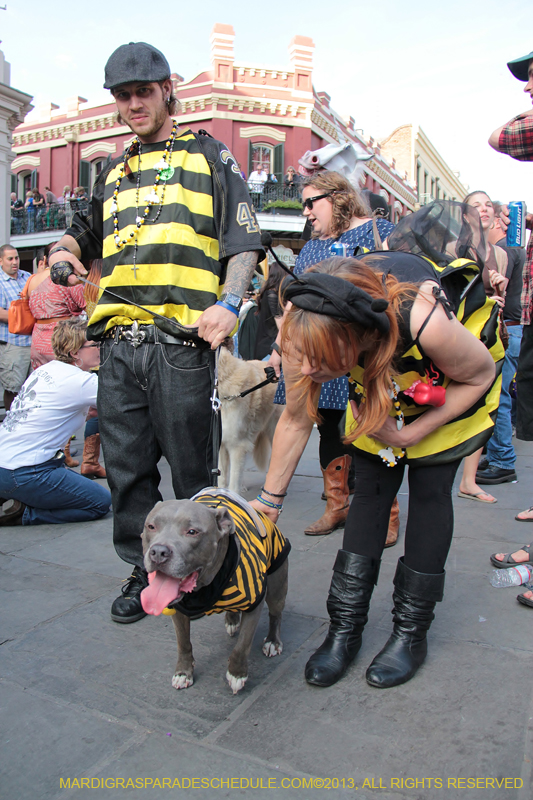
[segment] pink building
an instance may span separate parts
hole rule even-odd
[[[330,96],[324,91],[317,92],[312,85],[314,42],[309,38],[295,35],[289,46],[289,61],[285,67],[267,67],[237,62],[234,53],[234,31],[231,25],[215,24],[211,36],[211,67],[186,83],[178,74],[173,74],[175,93],[181,103],[180,124],[196,131],[202,128],[227,145],[248,176],[258,163],[265,164],[281,185],[288,165],[297,166],[298,159],[308,150],[314,150],[326,144],[350,140],[374,155],[364,166],[367,188],[384,196],[390,206],[392,221],[413,210],[416,200],[416,189],[380,153],[371,140],[365,141],[355,129],[353,116],[343,120],[330,106]],[[12,166],[12,187],[23,200],[27,188],[37,186],[42,193],[47,186],[59,198],[65,186],[83,186],[89,191],[106,161],[119,156],[132,138],[131,130],[116,121],[114,102],[98,107],[88,107],[82,96],[68,99],[66,111],[52,104],[39,110],[39,119],[19,125],[13,134],[15,157]],[[260,225],[276,233],[280,240],[297,238],[303,227],[304,217],[260,213]],[[22,249],[32,249],[56,238],[62,231],[37,231],[12,236],[12,242]]]

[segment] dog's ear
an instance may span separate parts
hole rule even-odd
[[[215,517],[218,528],[222,536],[235,534],[235,524],[226,507],[218,507],[215,511]]]

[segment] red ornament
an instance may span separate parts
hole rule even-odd
[[[412,384],[412,386],[402,392],[412,398],[417,405],[430,405],[435,407],[439,407],[445,404],[446,397],[445,396],[446,391],[444,387],[430,383],[425,383],[419,380]]]

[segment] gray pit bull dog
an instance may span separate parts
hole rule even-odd
[[[178,649],[178,659],[171,685],[178,690],[193,685],[194,662],[190,637],[190,620],[206,614],[226,612],[226,629],[231,637],[240,629],[238,641],[230,656],[226,678],[234,694],[244,688],[248,675],[248,658],[265,599],[269,610],[269,630],[261,651],[268,657],[281,654],[283,645],[280,639],[281,618],[287,592],[289,543],[274,524],[253,509],[239,496],[222,489],[209,489],[200,493],[192,500],[158,502],[147,518],[142,535],[145,567],[149,575],[150,585],[140,594],[144,610],[151,614],[173,613]]]

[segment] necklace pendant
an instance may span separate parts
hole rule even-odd
[[[156,204],[159,203],[159,198],[156,192],[155,191],[151,191],[148,195],[145,196],[144,201],[146,203],[150,205]]]
[[[175,171],[174,167],[170,166],[165,166],[165,168],[161,170],[160,174],[160,178],[165,181],[166,181],[170,180],[173,176],[175,172]]]

